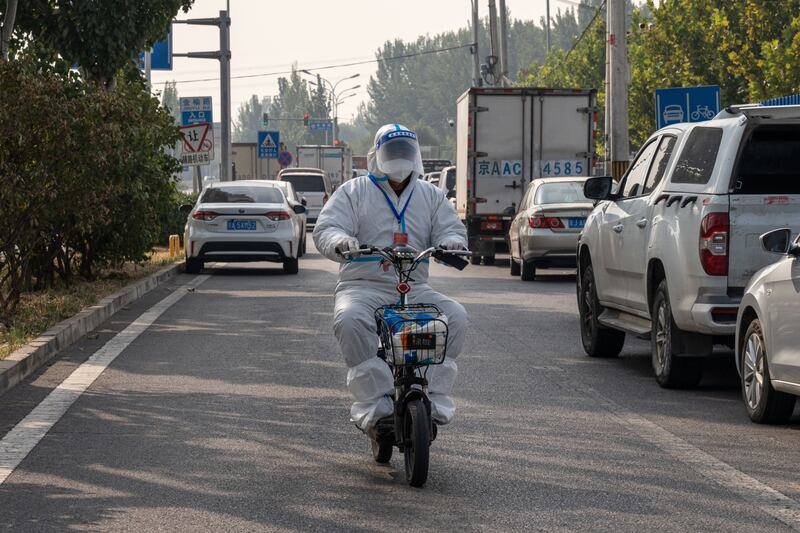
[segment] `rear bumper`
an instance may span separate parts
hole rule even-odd
[[[694,326],[691,330],[705,334],[723,336],[733,336],[736,332],[736,319],[740,301],[738,298],[717,297],[713,302],[700,300],[693,304],[689,313]]]
[[[580,233],[556,233],[548,229],[537,229],[520,236],[521,252],[522,258],[527,261],[545,261],[549,260],[561,262],[571,262],[574,266],[576,259],[576,249],[578,240]]]
[[[265,261],[281,262],[290,257],[297,257],[298,248],[299,244],[293,234],[293,230],[282,229],[272,233],[234,235],[194,230],[189,232],[185,242],[187,258],[198,258],[205,261],[236,262]]]
[[[196,257],[206,261],[237,262],[265,261],[280,262],[284,261],[289,255],[280,243],[276,242],[206,242],[201,247]]]

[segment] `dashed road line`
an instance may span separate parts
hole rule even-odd
[[[593,398],[607,410],[621,424],[638,436],[678,461],[688,466],[706,478],[740,497],[794,530],[800,531],[800,502],[765,484],[684,440],[653,422],[612,401],[593,389],[584,389],[580,392]]]
[[[74,403],[102,373],[135,339],[149,328],[162,314],[185,295],[189,289],[194,289],[209,278],[207,274],[194,278],[151,307],[119,333],[111,339],[76,369],[21,421],[0,440],[0,484],[4,483],[9,476]]]

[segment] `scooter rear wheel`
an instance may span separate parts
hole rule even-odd
[[[405,456],[405,463],[406,479],[410,486],[419,487],[424,485],[427,479],[429,464],[430,430],[430,422],[426,408],[421,400],[413,400],[407,404],[405,415],[405,430],[406,439],[404,452]]]
[[[389,463],[391,459],[393,450],[393,442],[386,440],[375,440],[371,440],[373,456],[376,463],[383,464]]]

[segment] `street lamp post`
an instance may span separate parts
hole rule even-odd
[[[325,83],[330,89],[330,105],[333,116],[333,138],[338,140],[338,102],[342,100],[337,97],[336,90],[340,83],[359,77],[359,73],[340,79],[336,83],[332,83],[328,80],[320,76],[317,76],[308,70],[304,69],[300,71],[309,76],[316,77]],[[360,84],[343,90],[342,93],[359,88],[360,88]],[[314,82],[308,82],[314,85],[317,84]]]

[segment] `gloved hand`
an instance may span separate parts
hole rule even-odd
[[[443,249],[448,250],[465,250],[464,242],[461,238],[453,236],[445,238],[440,242],[438,246]]]
[[[360,243],[356,238],[352,237],[344,237],[336,246],[336,250],[340,255],[344,255],[345,252],[355,252],[360,249]],[[346,258],[348,259],[353,256],[351,256]]]

